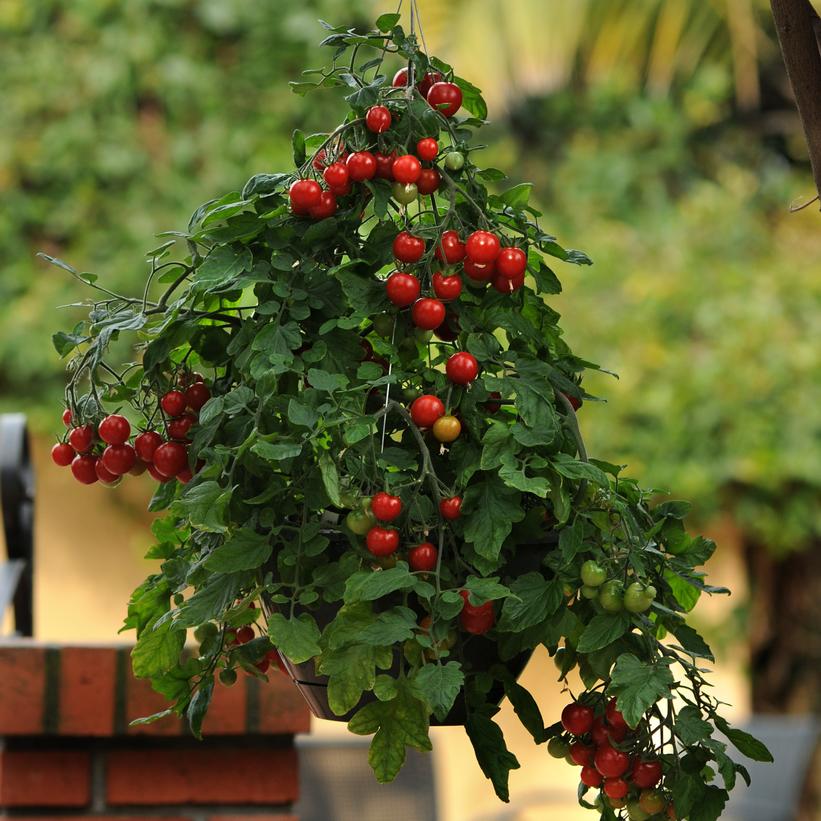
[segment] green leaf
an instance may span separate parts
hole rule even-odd
[[[499,196],[500,200],[505,204],[515,209],[519,210],[528,204],[529,198],[533,188],[533,183],[521,183],[508,189]]]
[[[700,597],[701,591],[685,578],[671,570],[665,569],[663,574],[665,580],[669,585],[676,600],[685,612],[691,611]]]
[[[604,488],[610,487],[606,474],[602,470],[590,463],[576,460],[562,453],[553,456],[552,463],[555,470],[561,475],[567,478],[575,480],[588,480]]]
[[[488,475],[484,480],[468,487],[463,498],[463,517],[465,521],[464,534],[466,540],[472,544],[479,555],[491,560],[497,559],[503,543],[512,530],[513,523],[521,521],[524,516],[519,492],[507,487],[498,476]]]
[[[320,632],[313,617],[306,613],[302,613],[297,617],[286,618],[282,613],[273,613],[269,619],[268,624],[268,633],[274,646],[294,663],[300,664],[320,654],[319,640]]]
[[[502,464],[506,455],[513,453],[519,448],[514,441],[507,425],[494,422],[489,426],[482,439],[483,446],[480,465],[480,469],[490,471],[496,469]]]
[[[486,601],[502,599],[510,595],[511,592],[509,588],[499,583],[499,577],[492,577],[482,578],[469,575],[463,587],[472,594],[471,599],[479,599],[478,603],[482,603]]]
[[[372,604],[363,601],[342,606],[323,634],[323,641],[332,651],[349,644],[359,644],[371,646],[391,646],[412,638],[417,627],[417,617],[410,608],[397,606],[374,614]]]
[[[417,671],[413,678],[413,683],[439,720],[444,720],[451,709],[464,684],[464,674],[460,664],[455,661],[450,661],[445,664],[427,664]]]
[[[213,249],[194,272],[194,281],[199,291],[205,291],[226,285],[242,273],[251,269],[253,262],[253,258],[250,250],[244,247],[238,250],[229,245],[220,245]]]
[[[178,614],[175,619],[175,624],[181,627],[194,627],[207,621],[216,620],[222,616],[234,603],[245,577],[242,573],[233,573],[229,574],[215,573],[208,577],[206,582],[188,599],[180,606]]]
[[[407,746],[423,751],[431,751],[431,744],[428,732],[429,722],[427,704],[415,695],[411,683],[406,679],[399,679],[396,698],[385,702],[377,701],[363,707],[349,722],[348,727],[351,732],[361,735],[375,733],[369,752],[369,761],[379,783],[392,782],[405,761]]]
[[[714,721],[716,726],[730,741],[737,750],[750,759],[760,762],[773,762],[773,756],[769,749],[760,741],[745,731],[732,727],[721,717],[715,714]]]
[[[134,675],[139,678],[157,676],[177,666],[185,642],[186,632],[173,625],[170,621],[166,621],[156,628],[143,630],[131,652],[132,668]]]
[[[542,744],[547,738],[543,717],[535,700],[529,691],[510,678],[505,680],[505,693],[522,725],[528,730],[536,744]]]
[[[388,32],[399,22],[401,15],[397,13],[386,13],[381,15],[376,19],[375,24],[377,29],[382,32]]]
[[[454,76],[453,80],[459,87],[463,94],[462,106],[471,114],[475,117],[482,120],[486,119],[488,113],[487,106],[483,98],[480,90],[473,84],[460,77]]]
[[[711,727],[708,721],[701,718],[701,713],[695,706],[687,705],[680,710],[676,718],[675,725],[675,730],[676,734],[685,745],[692,745],[707,738],[711,735]]]
[[[507,451],[502,457],[502,463],[499,469],[498,475],[504,481],[506,485],[526,493],[531,493],[542,498],[547,497],[550,487],[548,477],[537,475],[533,476],[527,474],[527,458],[521,461]]]
[[[288,408],[287,412],[289,421],[296,425],[305,427],[310,429],[314,428],[319,418],[319,414],[310,406],[291,397],[288,404]]]
[[[252,570],[262,566],[270,558],[273,548],[267,535],[263,535],[247,528],[243,528],[233,532],[223,544],[215,549],[205,560],[205,566],[212,571],[227,573],[246,570]]]
[[[689,821],[716,821],[722,814],[728,798],[727,791],[715,786],[707,786],[693,806],[688,816]]]
[[[312,368],[308,370],[307,379],[311,387],[317,390],[332,393],[337,390],[344,389],[348,383],[348,379],[343,374],[333,373],[318,369]]]
[[[643,662],[634,655],[628,653],[619,657],[613,669],[609,692],[617,697],[617,705],[629,726],[635,728],[647,710],[661,698],[670,695],[674,680],[668,665],[669,659],[662,659],[655,662]]]
[[[356,644],[325,651],[318,661],[318,672],[329,676],[328,689],[329,706],[336,715],[343,715],[353,709],[361,698],[363,692],[374,689],[376,674],[376,668],[389,669],[393,660],[392,648]]]
[[[509,802],[509,771],[521,767],[515,756],[507,749],[501,729],[491,718],[479,713],[473,713],[468,716],[465,729],[473,745],[477,760],[484,774],[492,783],[497,796],[503,801]]]
[[[89,337],[81,333],[74,333],[58,332],[52,335],[53,346],[60,356],[64,357],[73,351],[76,347],[89,339]]]
[[[227,528],[227,509],[233,490],[223,488],[215,481],[209,480],[188,487],[183,496],[175,501],[172,506],[172,510],[187,515],[192,526],[208,532],[225,532]]]
[[[695,656],[701,657],[711,661],[715,660],[712,652],[709,646],[695,629],[685,623],[681,623],[668,628],[678,640],[683,650]]]
[[[583,549],[583,542],[584,524],[582,519],[577,517],[571,526],[563,528],[559,535],[559,548],[562,555],[562,559],[565,564],[569,564],[579,551]]]
[[[207,712],[213,694],[214,684],[214,678],[212,674],[204,680],[200,682],[196,692],[190,702],[186,711],[186,715],[191,731],[195,738],[202,739],[202,734],[201,730],[203,720]]]
[[[411,589],[416,586],[417,580],[409,571],[406,563],[399,563],[396,567],[379,571],[362,571],[352,574],[346,584],[344,598],[346,603],[361,601],[372,601],[399,590]]]
[[[578,642],[577,651],[581,653],[590,653],[602,649],[623,636],[630,629],[631,621],[629,614],[625,612],[614,614],[598,614],[592,618]]]
[[[251,447],[252,452],[269,462],[276,463],[299,455],[303,447],[302,443],[290,441],[281,441],[274,443],[268,442],[264,440],[260,440]]]
[[[499,624],[499,629],[514,632],[520,632],[543,621],[556,612],[563,600],[562,583],[557,579],[547,581],[539,572],[530,572],[514,580],[510,586],[512,595],[505,600]]]
[[[332,504],[336,507],[341,507],[342,503],[340,496],[339,478],[335,462],[327,452],[324,452],[319,460],[319,467],[324,487]]]

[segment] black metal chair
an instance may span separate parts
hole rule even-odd
[[[30,457],[29,440],[25,416],[21,414],[2,414],[0,418],[0,507],[2,513],[7,559],[0,567],[0,614],[5,614],[9,606],[13,606],[14,618],[14,631],[11,635],[29,637],[33,636],[33,576],[34,474]]]

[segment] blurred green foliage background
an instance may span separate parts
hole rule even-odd
[[[483,161],[507,169],[515,182],[532,179],[549,228],[567,245],[587,250],[594,267],[559,271],[567,289],[555,302],[576,352],[620,374],[620,381],[594,374],[585,385],[609,404],[587,403],[581,411],[583,428],[596,455],[625,464],[651,484],[693,498],[698,519],[729,518],[745,542],[779,555],[816,545],[821,533],[821,239],[817,207],[789,215],[788,205],[813,193],[800,134],[765,0],[573,0],[420,0],[427,45],[487,92],[492,118]],[[147,270],[143,254],[159,230],[181,227],[200,202],[238,188],[254,172],[289,169],[291,130],[328,130],[341,109],[331,94],[295,97],[286,85],[306,67],[320,65],[318,17],[358,26],[391,7],[368,0],[128,0],[5,0],[0,3],[0,214],[0,394],[6,407],[24,408],[44,430],[58,428],[61,364],[50,346],[51,331],[72,323],[53,308],[82,297],[78,284],[33,257],[41,249],[98,274],[119,290],[137,290]]]

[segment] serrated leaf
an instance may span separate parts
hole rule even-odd
[[[205,561],[205,566],[212,571],[227,573],[245,570],[251,570],[262,566],[271,556],[273,547],[267,536],[246,528],[242,528],[232,533],[226,541],[209,555]]]
[[[504,802],[509,802],[509,772],[520,767],[517,758],[507,749],[501,729],[491,718],[479,713],[473,713],[468,716],[465,728],[473,746],[477,760],[484,774],[492,783],[497,796]]]
[[[131,652],[132,668],[134,675],[139,678],[157,676],[177,666],[185,642],[186,632],[173,625],[170,621],[166,621],[154,630],[150,628],[143,630]]]
[[[335,462],[329,454],[325,451],[319,459],[319,466],[324,488],[332,504],[336,507],[341,507],[339,478]]]
[[[610,487],[606,474],[596,466],[588,462],[582,462],[560,453],[553,457],[552,464],[557,473],[567,478],[575,480],[588,480],[604,488]]]
[[[578,642],[577,651],[581,653],[591,653],[606,647],[623,636],[630,629],[631,623],[629,614],[625,612],[614,614],[599,614],[593,617],[587,626]]]
[[[385,13],[376,18],[375,24],[377,29],[382,32],[388,32],[399,22],[401,15],[397,13]]]
[[[313,617],[305,612],[296,617],[286,618],[282,613],[273,613],[269,619],[268,624],[268,633],[274,646],[294,663],[300,664],[320,654],[319,642],[320,632]]]
[[[628,725],[635,728],[649,708],[661,698],[670,695],[674,680],[666,659],[653,662],[643,662],[634,655],[628,653],[619,657],[613,669],[609,692],[616,696],[618,709],[622,712]]]
[[[709,737],[711,733],[711,726],[706,720],[702,719],[701,714],[697,708],[691,705],[687,705],[680,710],[676,718],[675,725],[675,730],[676,734],[685,745],[692,745],[700,741]]]
[[[267,461],[275,463],[298,456],[302,449],[303,445],[299,442],[288,441],[270,442],[264,440],[260,440],[251,447],[251,451]]]
[[[465,522],[464,531],[465,539],[472,544],[479,555],[494,561],[498,556],[504,541],[511,532],[513,523],[521,521],[524,516],[519,492],[507,487],[498,476],[488,476],[483,481],[470,485],[463,496],[462,518]]]
[[[411,589],[416,586],[417,580],[409,571],[406,564],[401,563],[395,567],[379,571],[361,571],[351,575],[346,584],[344,598],[347,603],[351,603],[359,601],[372,601],[399,590]]]
[[[435,716],[440,720],[444,720],[451,709],[464,684],[464,674],[459,663],[455,661],[450,661],[445,664],[427,664],[417,671],[412,680],[415,687],[430,706]]]
[[[522,575],[510,584],[511,596],[505,600],[499,622],[499,629],[514,632],[520,632],[543,621],[556,612],[563,599],[562,583],[557,579],[547,581],[540,573],[533,572]]]
[[[730,741],[737,750],[750,759],[760,762],[773,762],[773,755],[764,743],[748,733],[740,729],[731,727],[725,719],[717,715],[714,718],[715,725]]]
[[[373,689],[376,677],[376,669],[387,669],[392,665],[393,655],[391,648],[365,645],[347,645],[336,649],[325,651],[318,661],[318,672],[329,676],[328,689],[329,706],[336,715],[343,715],[355,707],[364,692]]]

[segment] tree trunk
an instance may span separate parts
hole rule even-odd
[[[750,587],[750,604],[749,625],[752,704],[754,713],[768,713],[821,714],[821,543],[814,543],[780,558],[772,555],[763,545],[748,541],[743,546]],[[816,750],[802,797],[800,819],[817,819],[821,796],[821,754]]]

